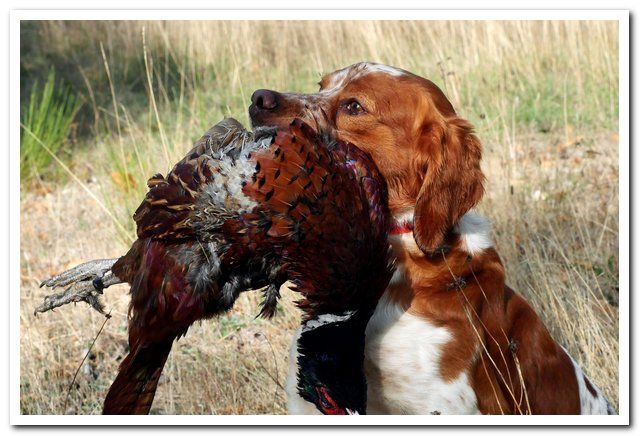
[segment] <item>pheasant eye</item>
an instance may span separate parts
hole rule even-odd
[[[333,408],[333,405],[330,403],[328,398],[324,396],[320,396],[319,398],[321,406],[325,409],[329,409]]]
[[[342,415],[346,414],[344,410],[338,406],[336,402],[332,399],[327,390],[327,389],[321,386],[316,386],[316,390],[318,397],[318,405],[320,409],[324,414],[329,415]]]

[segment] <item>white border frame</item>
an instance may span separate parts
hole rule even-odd
[[[10,180],[10,230],[9,239],[10,307],[10,424],[15,425],[561,425],[628,425],[630,421],[629,401],[630,277],[630,240],[629,213],[630,209],[629,60],[629,11],[625,10],[434,10],[165,10],[44,10],[30,11],[20,10],[10,12],[10,144],[9,148]],[[20,415],[20,399],[20,330],[19,326],[20,310],[20,181],[19,177],[20,51],[20,20],[53,20],[57,19],[76,20],[347,20],[613,20],[619,22],[619,139],[619,185],[620,201],[619,230],[620,317],[619,392],[619,416],[471,416],[349,416],[345,417],[327,416],[248,415],[206,416],[197,415],[143,416],[121,416],[117,418],[91,415]]]

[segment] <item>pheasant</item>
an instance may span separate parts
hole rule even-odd
[[[44,303],[36,311],[42,312],[72,301],[85,301],[103,313],[100,295],[105,287],[124,282],[131,284],[129,319],[129,350],[107,395],[102,412],[106,414],[144,414],[150,410],[160,375],[174,340],[183,336],[193,322],[228,311],[242,291],[262,288],[261,316],[274,316],[281,286],[287,279],[302,297],[297,303],[303,312],[298,354],[298,392],[325,414],[366,413],[366,382],[363,369],[365,327],[394,269],[387,237],[390,223],[385,183],[369,156],[354,146],[315,131],[298,119],[287,129],[262,129],[250,134],[234,119],[226,119],[207,132],[165,178],[159,173],[148,180],[149,193],[134,214],[138,238],[123,257],[88,262],[41,283],[52,288],[71,285],[66,291],[46,297]]]

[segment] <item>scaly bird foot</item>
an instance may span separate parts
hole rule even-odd
[[[84,263],[42,282],[39,287],[45,286],[53,289],[70,285],[62,292],[45,296],[43,303],[35,309],[34,315],[40,312],[45,312],[72,302],[79,302],[83,301],[105,316],[104,306],[99,297],[104,289],[114,284],[123,283],[111,271],[112,267],[118,259],[101,259]]]
[[[89,261],[76,266],[44,281],[40,285],[40,287],[46,286],[47,287],[54,288],[68,285],[77,282],[104,276],[106,272],[110,271],[112,267],[118,259],[101,259]]]

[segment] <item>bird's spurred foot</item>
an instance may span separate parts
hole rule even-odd
[[[105,288],[115,284],[122,283],[111,271],[112,267],[118,259],[100,259],[84,263],[61,273],[42,282],[39,287],[45,286],[52,289],[68,286],[64,291],[45,296],[43,303],[35,309],[34,313],[50,311],[56,308],[72,302],[79,302],[84,301],[100,313],[106,315],[104,311],[104,306],[99,297]]]

